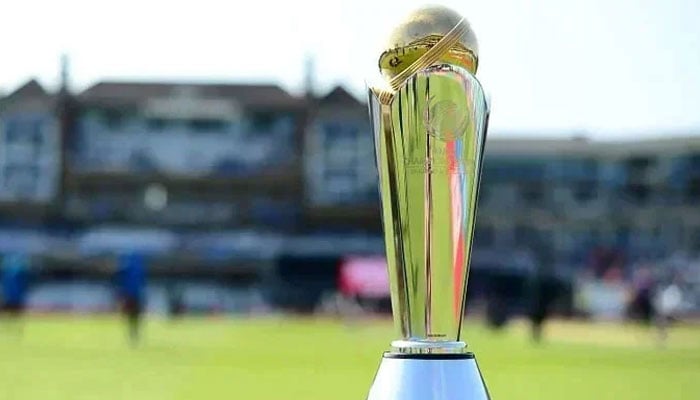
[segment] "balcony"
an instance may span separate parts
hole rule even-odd
[[[282,119],[265,131],[247,130],[237,123],[219,124],[190,124],[182,123],[159,126],[144,119],[133,119],[111,124],[92,117],[84,117],[80,122],[76,152],[71,163],[77,173],[154,174],[197,177],[208,176],[232,177],[253,175],[262,170],[290,165],[295,159],[294,127],[289,120]]]

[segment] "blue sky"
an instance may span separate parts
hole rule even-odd
[[[390,1],[365,0],[229,1],[201,0],[195,1],[124,0],[116,2],[5,0],[0,9],[0,88],[6,92],[33,76],[49,86],[57,82],[59,54],[66,52],[71,58],[74,88],[78,89],[104,78],[132,78],[181,80],[274,81],[295,92],[301,89],[305,54],[314,54],[320,93],[341,82],[361,97],[364,92],[364,79],[375,66],[380,44],[397,18],[425,2],[412,0]],[[570,135],[577,130],[593,137],[616,138],[670,134],[700,134],[700,1],[692,0],[532,0],[441,1],[468,17],[480,41],[480,69],[477,75],[493,98],[492,133]]]

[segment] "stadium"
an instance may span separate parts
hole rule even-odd
[[[114,79],[97,81],[78,91],[71,88],[68,59],[60,61],[61,83],[53,89],[32,78],[0,98],[0,305],[0,399],[176,399],[246,397],[258,399],[297,398],[364,399],[380,357],[394,337],[374,142],[365,102],[341,84],[319,94],[310,87],[296,94],[273,82]],[[700,135],[694,130],[674,130],[642,138],[600,140],[574,130],[546,136],[537,132],[496,132],[487,139],[469,275],[464,328],[469,347],[479,353],[482,370],[493,398],[693,399],[700,395],[700,212]]]

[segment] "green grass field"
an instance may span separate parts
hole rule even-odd
[[[389,321],[348,324],[326,320],[269,318],[261,319],[188,319],[177,322],[155,319],[148,320],[141,347],[131,349],[128,345],[121,320],[112,317],[34,317],[25,322],[22,337],[5,321],[0,321],[0,400],[101,399],[157,400],[166,399],[252,399],[355,400],[364,399],[383,351],[393,336]],[[480,326],[469,328],[466,336],[477,356],[494,399],[656,399],[700,399],[700,327],[674,327],[665,349],[657,346],[652,332],[636,326],[558,322],[549,326],[547,343],[537,346],[530,344],[523,324],[513,324],[504,332],[492,332]]]

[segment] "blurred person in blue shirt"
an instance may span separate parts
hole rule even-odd
[[[2,309],[6,312],[19,317],[24,309],[27,296],[29,279],[28,272],[29,261],[27,257],[21,254],[9,254],[2,258],[1,268],[2,280]]]
[[[127,320],[129,336],[132,345],[137,344],[140,334],[141,322],[145,299],[146,273],[146,261],[143,255],[136,253],[129,253],[119,256],[118,261],[116,278],[121,309]]]

